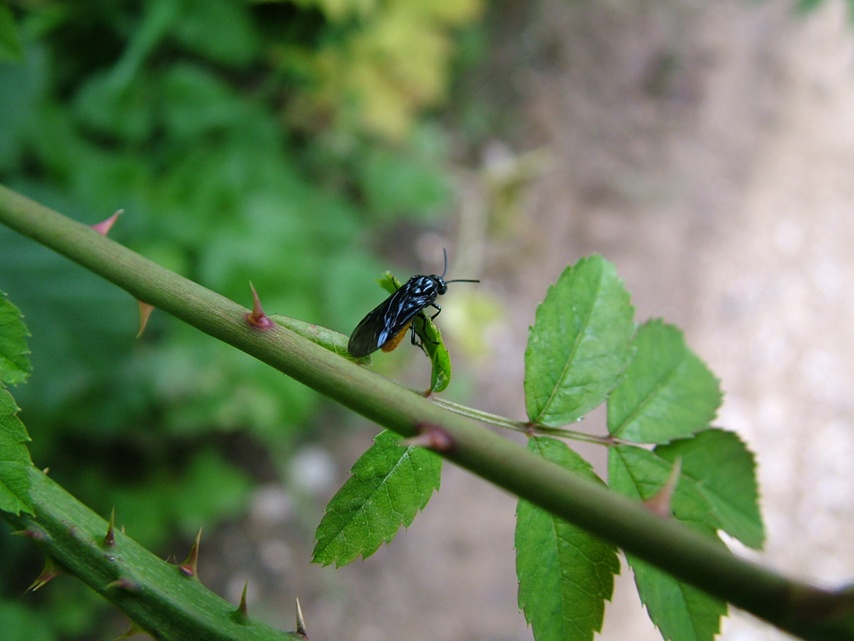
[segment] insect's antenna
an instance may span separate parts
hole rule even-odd
[[[443,248],[444,266],[443,272],[441,278],[444,280],[444,276],[446,275],[448,263],[447,260],[447,252],[446,248]],[[469,279],[456,279],[444,281],[445,283],[460,282],[470,282],[479,283],[481,280]]]

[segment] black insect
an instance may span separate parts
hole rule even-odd
[[[363,357],[377,350],[392,351],[401,341],[407,330],[412,330],[411,341],[413,345],[418,345],[413,322],[419,315],[426,320],[426,316],[423,312],[428,306],[437,309],[430,319],[435,319],[441,311],[441,307],[435,303],[437,297],[446,293],[448,282],[481,282],[473,279],[444,280],[447,269],[447,253],[444,249],[444,268],[441,276],[431,275],[419,275],[413,276],[395,292],[362,319],[351,334],[348,344],[348,353],[354,357]]]

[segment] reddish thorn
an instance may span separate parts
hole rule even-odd
[[[305,639],[308,639],[308,635],[306,629],[304,617],[301,608],[300,603],[298,597],[296,600],[296,628],[295,632],[297,634]]]
[[[120,215],[124,213],[124,209],[118,209],[112,216],[101,222],[90,226],[93,227],[92,228],[103,235],[106,236]]]
[[[43,568],[40,574],[36,578],[28,587],[25,591],[30,591],[34,592],[45,586],[45,585],[58,576],[64,573],[59,570],[51,557],[47,557]]]
[[[418,423],[415,427],[417,434],[416,436],[402,440],[401,445],[408,447],[424,447],[436,452],[447,452],[453,449],[454,445],[454,439],[444,428],[434,424],[428,423]]]
[[[115,508],[112,508],[111,515],[108,527],[107,532],[104,538],[104,542],[105,546],[109,547],[113,547],[115,544]]]
[[[677,458],[674,463],[672,470],[667,480],[660,490],[655,495],[644,501],[644,505],[647,509],[661,517],[668,518],[672,517],[672,499],[676,489],[681,472],[681,458]]]
[[[104,590],[115,589],[120,589],[132,592],[138,592],[140,589],[140,585],[131,579],[126,577],[121,577],[113,581],[104,586]]]
[[[179,566],[179,571],[184,575],[188,577],[193,577],[197,578],[198,570],[198,559],[202,530],[201,527],[195,539],[187,558]]]
[[[250,281],[250,286],[252,294],[253,304],[252,312],[244,315],[249,324],[258,329],[268,329],[274,326],[274,322],[270,318],[266,316],[263,310],[258,296],[253,284]]]
[[[140,338],[144,332],[148,322],[150,316],[152,312],[155,308],[151,305],[140,300],[138,301],[140,314],[140,325],[138,333],[136,338]]]
[[[48,536],[47,533],[39,529],[27,528],[27,529],[15,531],[10,534],[19,536],[23,536],[39,542],[48,540]]]

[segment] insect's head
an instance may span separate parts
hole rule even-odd
[[[443,277],[432,276],[434,277],[437,288],[438,295],[444,295],[447,290],[447,284]]]

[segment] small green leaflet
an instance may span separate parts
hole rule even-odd
[[[26,338],[29,334],[23,322],[21,312],[7,299],[5,294],[0,291],[0,385],[16,385],[25,381],[29,375],[31,367],[28,355],[30,353],[26,343]]]
[[[635,577],[635,581],[641,600],[654,624],[658,627],[665,641],[713,641],[720,629],[720,619],[727,614],[727,604],[706,594],[694,587],[680,581],[633,556],[625,555]]]
[[[432,365],[430,391],[434,393],[442,392],[448,387],[451,377],[451,362],[449,353],[442,340],[440,331],[433,321],[426,315],[422,313],[413,320],[413,327],[427,353]],[[378,281],[382,287],[392,294],[402,286],[401,282],[389,272],[386,272],[382,278]]]
[[[722,398],[719,382],[700,359],[686,346],[681,331],[657,319],[645,323],[639,328],[633,342],[636,349],[636,354],[621,383],[608,397],[608,429],[610,434],[621,439],[642,443],[663,443],[706,428],[714,418]]]
[[[631,338],[634,333],[633,310],[629,296],[613,265],[597,254],[583,259],[564,271],[556,283],[550,287],[544,300],[538,307],[525,354],[525,390],[527,413],[531,423],[553,427],[562,426],[580,419],[587,412],[602,403],[616,385],[632,358]]]
[[[29,496],[30,481],[29,470],[32,464],[26,444],[30,440],[25,427],[17,416],[19,409],[4,385],[24,383],[31,369],[26,342],[28,333],[19,310],[9,302],[4,293],[0,295],[0,510],[18,515],[22,510],[31,514],[33,509]]]
[[[29,472],[32,464],[29,453],[25,444],[30,440],[23,424],[17,417],[18,408],[8,391],[0,387],[0,510],[16,514],[24,511],[33,514],[33,507],[29,498],[30,479]]]
[[[367,364],[371,362],[371,356],[355,358],[350,355],[347,349],[348,336],[339,333],[327,328],[288,317],[279,315],[271,315],[270,318],[279,325],[283,326],[321,346],[337,354],[360,364]]]
[[[720,528],[749,547],[760,550],[764,542],[764,529],[759,507],[755,460],[752,453],[735,433],[718,429],[709,429],[696,433],[693,438],[681,439],[654,449],[654,454],[671,463],[681,458],[681,483],[690,482],[710,506]]]
[[[605,602],[612,597],[614,575],[619,572],[620,566],[615,548],[524,500],[518,502],[515,540],[517,575],[519,582],[519,604],[533,630],[535,641],[589,641],[601,629]],[[529,439],[528,450],[586,478],[599,480],[589,463],[560,441],[545,436]]]
[[[615,446],[609,449],[609,485],[616,491],[637,500],[648,500],[657,494],[667,481],[673,467],[672,461],[659,455],[662,449],[674,458],[682,457],[683,474],[679,477],[671,505],[674,517],[709,535],[714,540],[719,541],[715,535],[717,529],[728,529],[719,518],[714,503],[720,498],[714,494],[707,496],[703,489],[703,485],[718,486],[719,478],[731,473],[741,474],[745,480],[753,476],[753,468],[740,470],[713,468],[715,456],[710,454],[705,465],[701,463],[705,452],[715,447],[715,440],[728,440],[727,436],[707,436],[691,438],[678,442],[680,447],[662,446],[651,452],[636,446]],[[727,604],[683,583],[630,555],[625,555],[634,572],[637,589],[652,621],[660,630],[665,639],[675,641],[712,641],[720,628],[720,618],[727,613]],[[690,476],[699,473],[699,479]],[[708,430],[717,434],[721,430]],[[685,471],[686,463],[690,471]]]
[[[658,455],[656,451],[628,445],[610,446],[608,454],[609,486],[615,491],[634,499],[647,500],[655,496],[669,480],[674,463]],[[708,501],[698,490],[694,481],[680,474],[671,503],[672,513],[675,518],[713,536],[721,526]],[[711,470],[707,473],[714,474],[716,470]]]
[[[385,430],[375,438],[375,442],[357,461],[351,470],[351,476],[327,505],[326,512],[317,529],[313,561],[325,565],[333,563],[337,566],[346,565],[360,556],[366,558],[375,553],[382,543],[391,541],[401,526],[409,527],[417,512],[425,507],[434,490],[438,490],[441,473],[441,457],[423,448],[400,446],[400,436]]]

